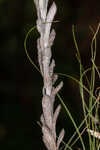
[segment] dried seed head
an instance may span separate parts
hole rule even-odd
[[[100,139],[100,133],[90,129],[87,129],[87,130],[90,134],[96,138]]]

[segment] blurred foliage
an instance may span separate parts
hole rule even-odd
[[[0,5],[6,2],[8,0],[0,0]]]

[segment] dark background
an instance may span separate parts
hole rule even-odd
[[[25,53],[24,46],[24,42],[25,36],[29,29],[36,24],[36,12],[33,0],[28,1],[26,0],[0,0],[0,103],[0,150],[26,150],[39,149],[37,150],[45,149],[41,139],[42,135],[41,133],[41,129],[37,123],[39,121],[40,115],[42,112],[41,108],[42,88],[42,79],[40,75],[33,66],[29,62]],[[92,38],[92,34],[89,28],[90,24],[95,30],[100,20],[100,1],[94,0],[81,1],[67,0],[55,0],[58,8],[57,13],[55,19],[61,21],[58,23],[54,23],[53,26],[56,31],[56,37],[53,48],[53,56],[56,62],[55,72],[67,73],[74,76],[78,78],[79,76],[79,66],[75,56],[76,52],[73,40],[72,33],[72,26],[74,23],[76,30],[76,34],[80,51],[82,58],[83,65],[87,68],[91,65],[90,58],[90,42]],[[68,79],[60,77],[59,80],[64,80],[64,86],[60,92],[63,97],[65,104],[67,105],[76,121],[78,125],[82,118],[82,110],[79,91],[78,85],[74,82]],[[73,134],[74,128],[70,120],[63,109],[62,110],[58,122],[57,126],[58,128],[57,132],[64,127],[66,131],[65,141],[68,141],[68,138]],[[31,57],[34,61],[38,67],[37,57],[36,40],[38,36],[38,32],[33,32],[28,40],[27,45],[28,50]],[[100,65],[100,31],[97,40],[97,52],[96,65]],[[95,87],[100,86],[97,79]],[[50,0],[51,4],[53,0]],[[59,103],[59,100],[56,101]]]

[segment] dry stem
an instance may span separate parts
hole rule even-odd
[[[55,2],[53,2],[53,3],[47,12],[48,0],[34,0],[36,6],[37,12],[37,27],[39,34],[40,32],[40,37],[37,41],[38,55],[38,60],[40,67],[41,72],[43,79],[44,86],[43,87],[43,91],[42,106],[43,112],[41,116],[42,127],[43,139],[44,143],[48,150],[58,150],[64,136],[64,129],[62,129],[59,135],[58,140],[56,138],[56,123],[61,107],[62,106],[58,105],[55,111],[55,113],[53,108],[54,107],[55,97],[58,92],[62,87],[63,86],[63,82],[62,82],[56,87],[54,87],[54,83],[55,83],[58,77],[54,72],[55,63],[54,59],[51,59],[52,55],[51,51],[51,47],[55,38],[55,31],[53,28],[51,31],[51,27],[57,8]]]

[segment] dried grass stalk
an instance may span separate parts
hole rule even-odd
[[[40,37],[37,41],[38,55],[38,60],[40,67],[41,72],[43,79],[44,86],[43,87],[43,91],[42,106],[43,112],[41,116],[42,130],[43,136],[43,140],[45,145],[48,150],[58,150],[64,136],[64,129],[62,129],[58,137],[58,141],[56,138],[57,137],[56,132],[56,123],[61,107],[60,105],[56,108],[55,113],[53,108],[54,107],[55,97],[56,95],[62,87],[63,86],[63,82],[62,82],[56,87],[54,87],[54,83],[55,83],[58,77],[54,72],[55,63],[54,59],[51,59],[52,55],[51,51],[51,47],[53,44],[54,39],[56,34],[54,29],[51,30],[51,26],[55,15],[57,10],[57,8],[55,3],[54,1],[52,5],[47,12],[48,2],[48,0],[34,0],[36,6],[37,14],[37,27],[39,34],[40,32]]]

